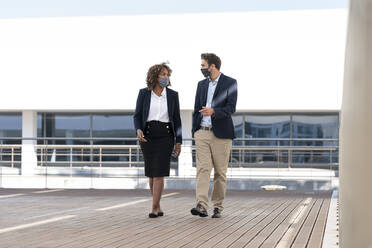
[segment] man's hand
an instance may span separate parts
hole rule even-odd
[[[138,129],[137,132],[137,136],[140,142],[147,142],[147,141],[144,137],[144,135],[142,131],[143,130]]]
[[[179,155],[181,151],[181,145],[182,144],[178,143],[174,146],[174,156],[176,159]]]
[[[214,109],[209,107],[202,107],[202,109],[198,111],[201,113],[202,113],[203,116],[212,116],[214,113]]]

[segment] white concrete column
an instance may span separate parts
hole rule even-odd
[[[343,99],[341,115],[340,144],[340,247],[345,248],[372,248],[372,199],[371,195],[372,185],[372,158],[371,154],[372,150],[372,0],[351,0],[350,4],[345,66],[345,73],[343,93]]]
[[[37,156],[35,146],[37,144],[36,140],[22,140],[22,160],[21,171],[22,175],[33,175],[35,170],[37,166]],[[37,137],[37,111],[31,111],[27,110],[22,112],[22,137],[33,138]]]
[[[181,153],[179,157],[178,164],[179,162],[179,176],[190,176],[194,174],[193,172],[194,170],[192,166],[192,141],[190,140],[184,140],[187,139],[191,139],[192,137],[191,131],[192,127],[192,111],[190,110],[182,110],[181,113],[182,127],[183,143]]]

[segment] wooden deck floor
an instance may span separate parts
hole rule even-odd
[[[35,247],[87,248],[108,247],[192,247],[262,247],[266,248],[273,247],[321,247],[330,202],[331,192],[265,191],[228,191],[222,219],[203,218],[191,215],[190,210],[194,205],[194,193],[190,191],[166,191],[161,204],[166,216],[153,219],[147,217],[151,204],[151,199],[148,191],[138,190],[68,190],[52,191],[9,189],[0,189],[0,247],[28,248]]]

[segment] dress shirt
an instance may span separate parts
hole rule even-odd
[[[168,108],[167,103],[167,99],[166,88],[164,88],[160,96],[159,96],[153,91],[151,91],[151,99],[149,113],[147,122],[148,121],[154,121],[152,120],[164,122],[169,122]]]
[[[206,102],[207,107],[211,107],[212,102],[214,93],[219,79],[221,75],[221,72],[218,77],[217,77],[215,81],[210,81],[209,84],[207,98],[207,104]],[[211,116],[203,116],[201,123],[201,126],[208,127],[212,127]]]

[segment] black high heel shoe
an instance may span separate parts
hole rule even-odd
[[[164,212],[158,212],[158,214],[157,214],[159,217],[164,216]]]
[[[149,213],[149,218],[156,218],[160,215],[154,213]]]

